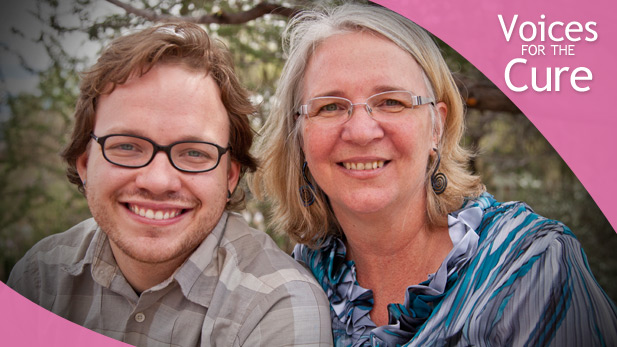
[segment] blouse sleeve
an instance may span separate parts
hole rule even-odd
[[[586,257],[578,241],[570,234],[562,234],[551,241],[544,252],[529,260],[528,264],[520,267],[510,276],[512,285],[503,287],[507,293],[504,297],[502,309],[500,321],[489,335],[493,341],[499,345],[558,346],[617,346],[617,316],[615,306],[595,280],[588,265]]]

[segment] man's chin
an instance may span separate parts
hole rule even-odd
[[[135,237],[129,240],[121,237],[117,238],[110,235],[110,242],[113,244],[112,249],[114,253],[121,252],[124,257],[140,263],[153,265],[173,262],[178,263],[182,263],[199,245],[203,241],[203,237],[196,237],[200,235],[183,235],[186,237],[193,237],[186,239],[177,239],[177,233],[175,238],[170,239],[162,236],[160,232],[155,229],[146,230],[145,236]],[[150,235],[156,235],[159,237],[153,237]]]

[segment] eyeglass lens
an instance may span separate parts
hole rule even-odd
[[[154,155],[154,144],[144,139],[136,137],[124,135],[112,135],[104,139],[104,143],[102,147],[104,156],[111,162],[120,166],[133,167],[140,167],[148,164]],[[170,150],[170,157],[173,164],[179,169],[189,171],[204,171],[209,170],[217,166],[219,159],[219,150],[215,145],[201,142],[181,142],[173,145]]]

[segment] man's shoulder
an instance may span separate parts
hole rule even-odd
[[[261,286],[269,287],[273,289],[290,282],[296,281],[309,283],[313,285],[317,284],[313,277],[302,265],[297,262],[288,254],[281,250],[269,235],[264,232],[250,227],[242,216],[233,213],[229,215],[224,237],[221,241],[220,247],[226,250],[226,262],[232,262],[239,272],[246,276],[259,280]]]
[[[98,226],[94,219],[90,218],[77,224],[66,231],[60,233],[49,235],[38,242],[25,254],[24,259],[36,258],[39,262],[49,258],[54,258],[49,260],[56,263],[71,264],[82,259],[86,252],[88,247],[95,235]]]
[[[14,289],[31,300],[40,304],[37,297],[40,287],[53,288],[63,277],[59,274],[79,267],[83,262],[90,244],[97,230],[97,225],[93,219],[88,219],[76,225],[64,232],[48,236],[37,243],[19,260],[12,270],[7,284]]]

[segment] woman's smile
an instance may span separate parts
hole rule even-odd
[[[385,163],[389,163],[382,160],[376,160],[374,161],[352,162],[342,162],[338,164],[342,166],[346,169],[349,170],[357,170],[361,171],[366,170],[374,170],[383,167]]]

